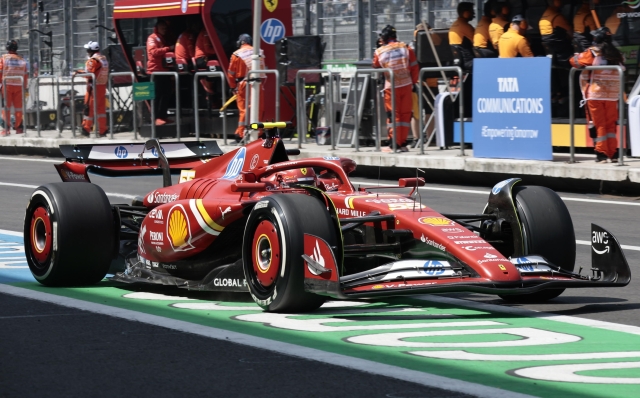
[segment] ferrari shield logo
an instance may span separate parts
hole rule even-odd
[[[278,5],[278,0],[263,0],[264,2],[265,8],[270,12],[274,12]]]

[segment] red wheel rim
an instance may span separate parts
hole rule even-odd
[[[42,207],[38,207],[34,212],[32,216],[30,230],[31,251],[36,260],[41,263],[45,262],[49,256],[52,246],[52,230],[50,217],[46,209]]]
[[[260,284],[265,287],[271,286],[274,282],[278,274],[280,266],[280,245],[279,238],[276,227],[271,221],[263,220],[258,225],[254,233],[252,248],[252,259],[254,272]]]

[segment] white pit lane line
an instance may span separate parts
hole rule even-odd
[[[20,184],[14,183],[0,182],[0,186],[7,186],[23,188],[35,189],[39,187],[34,185]],[[104,193],[108,196],[123,198],[128,199],[134,199],[136,195],[131,195],[119,193],[114,193],[106,192]]]
[[[473,383],[430,374],[343,355],[326,352],[320,350],[243,334],[191,323],[109,306],[30,290],[7,285],[0,284],[0,293],[42,301],[99,314],[111,316],[131,321],[135,321],[210,338],[221,340],[292,356],[397,379],[425,386],[463,393],[478,397],[495,398],[532,398],[532,396]]]
[[[21,161],[42,162],[49,163],[61,163],[65,161],[65,159],[64,158],[54,159],[47,159],[19,157],[14,157],[0,156],[0,160],[8,160],[12,161],[16,160]]]

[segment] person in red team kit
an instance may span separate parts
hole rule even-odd
[[[166,53],[174,50],[174,45],[168,45],[168,26],[167,22],[163,20],[159,20],[156,24],[154,31],[147,39],[146,45],[147,55],[147,66],[146,70],[148,74],[155,72],[168,71],[163,65],[162,61]],[[156,98],[154,102],[156,120],[154,121],[156,125],[163,125],[171,121],[167,119],[167,112],[172,93],[171,76],[157,76],[154,78]]]
[[[196,24],[192,24],[189,28],[180,34],[177,40],[175,47],[175,53],[176,59],[180,59],[186,61],[190,70],[193,69],[193,65],[195,57],[196,51],[195,44],[199,29]]]
[[[382,44],[374,53],[373,62],[373,68],[387,68],[392,70],[394,74],[395,93],[395,115],[391,115],[392,109],[390,76],[386,76],[384,95],[385,106],[388,116],[389,149],[384,150],[391,151],[393,147],[393,131],[390,117],[395,117],[396,127],[396,146],[398,152],[408,152],[407,142],[412,112],[412,94],[413,88],[418,79],[419,68],[414,51],[404,43],[397,41],[396,29],[388,24],[381,32],[380,37]]]
[[[3,109],[3,128],[0,132],[0,136],[6,136],[10,134],[11,120],[10,112],[13,107],[15,118],[15,125],[16,134],[21,134],[24,132],[22,123],[23,117],[23,103],[21,83],[19,79],[10,77],[22,76],[24,80],[24,87],[26,91],[28,77],[27,70],[27,64],[23,57],[17,54],[18,44],[15,40],[7,41],[6,48],[8,53],[3,55],[0,59],[0,83],[3,78],[5,87],[2,87],[2,94],[5,102],[6,112]]]
[[[239,49],[232,54],[228,71],[229,82],[231,89],[233,89],[237,97],[236,99],[239,112],[239,117],[238,126],[236,130],[235,137],[238,142],[244,138],[246,128],[247,96],[247,74],[252,69],[251,66],[253,53],[252,40],[251,36],[247,34],[241,34],[238,39],[237,44]],[[263,121],[264,117],[264,84],[261,84],[261,89],[259,105],[259,121]],[[261,49],[261,69],[266,69],[264,61],[264,56]],[[258,77],[252,75],[250,79],[260,79],[264,81],[264,74]]]
[[[590,131],[595,144],[596,162],[603,163],[615,159],[619,156],[616,129],[619,115],[618,110],[618,104],[620,92],[618,71],[612,70],[597,70],[595,71],[583,71],[580,76],[580,84],[584,99],[587,103],[587,116],[588,120],[595,130],[595,135]],[[593,45],[582,53],[576,54],[570,60],[571,65],[577,68],[600,65],[624,65],[624,59],[620,51],[611,44],[611,31],[606,27],[601,27],[592,32],[593,40]]]
[[[94,126],[94,101],[97,101],[98,127],[99,136],[104,137],[108,131],[106,116],[106,86],[108,82],[109,72],[109,65],[105,56],[100,53],[100,48],[97,42],[91,41],[84,45],[87,52],[88,58],[85,65],[85,70],[80,72],[93,73],[96,79],[96,92],[93,92],[92,82],[90,77],[87,78],[87,87],[85,95],[85,113],[83,117],[82,128],[82,134],[88,137]]]

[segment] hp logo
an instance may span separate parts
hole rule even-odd
[[[151,152],[154,157],[158,157],[158,152],[156,148],[155,147],[151,149]],[[165,154],[165,149],[162,147],[160,147],[163,154]]]
[[[281,39],[285,36],[285,29],[284,25],[280,20],[273,18],[264,21],[261,26],[261,35],[262,39],[265,43],[273,45],[277,41]]]
[[[128,150],[123,146],[119,146],[115,148],[114,152],[117,157],[121,159],[123,159],[127,158],[128,154]]]

